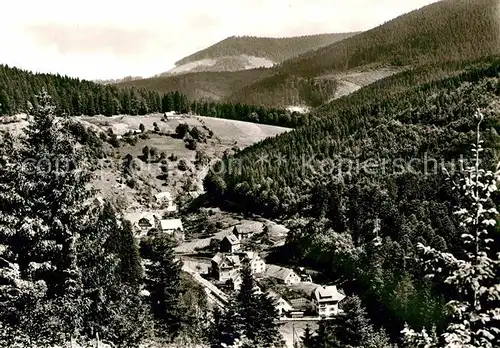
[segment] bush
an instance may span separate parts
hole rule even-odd
[[[182,139],[189,131],[189,126],[183,122],[176,127],[176,134],[178,138]]]
[[[120,144],[118,140],[116,135],[114,133],[109,139],[108,141],[113,147],[117,148],[121,145]]]
[[[186,141],[186,145],[185,145],[187,149],[192,150],[194,150],[193,151],[197,149],[197,141],[194,139],[191,138]]]
[[[178,169],[182,171],[186,171],[188,168],[187,162],[183,159],[181,159],[178,164]]]
[[[202,141],[204,138],[204,136],[202,132],[195,126],[189,131],[189,133],[194,139],[198,141]]]

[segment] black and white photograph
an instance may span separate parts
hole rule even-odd
[[[0,348],[500,348],[500,0],[251,0],[117,1],[16,0],[2,3],[0,33]]]

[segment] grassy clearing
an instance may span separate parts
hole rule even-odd
[[[107,132],[111,129],[114,134],[123,136],[126,132],[139,130],[141,123],[145,128],[147,136],[144,140],[139,136],[135,136],[137,142],[133,146],[121,140],[119,148],[114,148],[106,144],[108,157],[104,166],[100,169],[94,182],[94,187],[100,191],[103,197],[109,197],[125,210],[132,209],[151,209],[154,202],[154,194],[168,190],[176,197],[183,194],[187,191],[199,191],[201,183],[201,176],[207,172],[203,167],[196,168],[195,163],[196,152],[201,150],[211,159],[221,157],[224,151],[237,147],[241,149],[267,137],[276,135],[289,130],[288,128],[256,124],[246,122],[195,116],[182,115],[164,120],[163,114],[153,114],[145,116],[138,116],[120,115],[112,117],[99,116],[91,117],[79,117],[80,121],[98,132]],[[204,132],[207,137],[205,142],[198,142],[196,150],[190,150],[186,148],[184,140],[170,136],[180,123],[185,123]],[[174,155],[175,159],[168,159],[169,173],[167,182],[161,178],[162,172],[158,163],[147,163],[140,159],[144,146],[157,148],[158,154],[164,152],[167,157]],[[121,172],[121,167],[123,160],[127,154],[131,154],[138,169],[134,173],[134,178],[137,183],[137,187],[131,188],[125,185]],[[178,170],[181,160],[187,163],[187,170]],[[155,122],[160,129],[160,133],[153,132]],[[209,139],[208,132],[204,126],[213,131],[213,136]]]

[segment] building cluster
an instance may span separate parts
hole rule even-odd
[[[155,195],[156,201],[162,211],[154,212],[138,212],[126,214],[125,218],[131,222],[134,229],[134,231],[139,238],[146,236],[150,231],[155,230],[163,233],[178,241],[183,241],[185,237],[183,225],[181,220],[177,218],[162,218],[162,213],[168,213],[175,212],[177,209],[169,192],[162,192]]]
[[[240,272],[244,262],[248,263],[252,273],[256,279],[271,279],[280,285],[291,286],[303,283],[309,283],[312,290],[303,296],[287,299],[273,291],[269,291],[269,295],[274,298],[280,316],[299,317],[307,313],[313,313],[321,317],[330,317],[339,313],[338,303],[346,296],[339,292],[336,286],[323,286],[313,284],[310,275],[305,272],[303,268],[292,269],[275,265],[267,265],[257,252],[242,250],[241,242],[253,236],[255,229],[236,225],[232,234],[224,237],[220,244],[220,249],[211,260],[211,275],[219,286],[224,286],[236,291],[240,289],[242,282]]]

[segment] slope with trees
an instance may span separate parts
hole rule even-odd
[[[403,15],[372,29],[349,38],[287,60],[277,67],[275,75],[290,76],[310,79],[334,73],[344,72],[354,69],[376,69],[380,67],[390,67],[402,69],[446,61],[469,60],[500,53],[500,42],[498,12],[498,2],[494,0],[444,0]],[[277,79],[274,75],[247,86],[243,86],[230,97],[231,100],[246,101],[256,95],[275,94],[271,100],[266,100],[267,105],[283,106],[282,103],[288,80]]]
[[[404,322],[415,328],[435,325],[442,330],[445,322],[442,307],[449,295],[441,286],[423,278],[425,271],[416,261],[416,244],[420,243],[442,250],[455,251],[459,244],[460,228],[452,207],[462,200],[451,188],[440,168],[456,169],[461,155],[465,153],[474,136],[474,121],[472,116],[477,108],[484,109],[485,119],[481,126],[485,142],[484,161],[489,164],[498,155],[500,123],[496,101],[500,95],[499,83],[500,59],[494,57],[471,63],[467,68],[461,62],[456,73],[446,73],[450,65],[445,63],[440,71],[452,77],[407,88],[406,81],[427,81],[428,69],[405,72],[388,78],[319,109],[314,121],[291,132],[266,140],[223,160],[224,170],[217,166],[206,179],[205,186],[210,195],[222,206],[227,202],[238,202],[240,209],[272,217],[303,216],[292,226],[286,247],[276,258],[285,258],[323,270],[332,280],[349,279],[345,284],[346,291],[357,291],[363,299],[371,316],[387,327],[388,333],[397,337]]]
[[[153,252],[147,255],[151,260],[144,274],[142,265],[143,261],[130,223],[122,218],[120,211],[108,202],[101,204],[92,199],[96,193],[89,188],[96,162],[86,147],[90,137],[76,137],[79,127],[74,127],[75,120],[58,114],[47,93],[43,90],[29,115],[27,129],[20,135],[3,134],[0,150],[0,327],[0,347],[42,347],[65,346],[70,342],[85,347],[98,345],[102,342],[117,347],[138,347],[145,342],[165,340],[171,342],[188,337],[191,343],[201,343],[204,339],[205,321],[201,314],[205,311],[206,301],[204,292],[194,286],[192,281],[182,275],[178,264],[173,258],[173,249],[160,238],[153,240]]]

